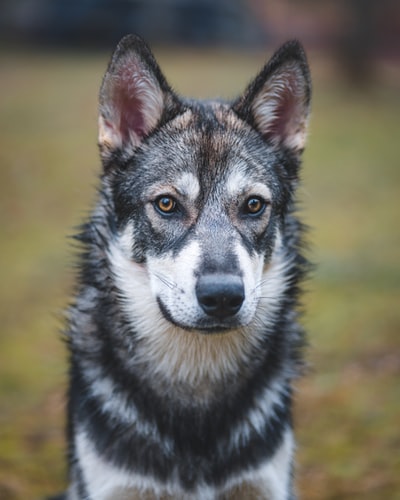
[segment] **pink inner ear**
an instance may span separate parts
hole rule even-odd
[[[275,118],[271,120],[267,134],[270,137],[276,137],[282,140],[291,132],[291,125],[293,121],[296,122],[298,108],[297,110],[298,105],[297,101],[293,93],[286,88],[285,91],[280,95],[278,104],[274,112]]]
[[[140,139],[144,138],[145,132],[145,125],[143,113],[141,108],[142,106],[140,99],[134,94],[129,95],[125,88],[117,90],[116,105],[120,111],[120,121],[119,126],[120,132],[123,142],[127,142],[129,139],[132,132]]]
[[[142,79],[138,68],[133,66],[123,66],[120,71],[117,82],[114,88],[113,96],[114,106],[118,111],[120,117],[119,126],[119,132],[123,142],[127,142],[130,138],[130,134],[133,133],[141,140],[147,133],[144,113],[143,96],[143,85],[147,83],[145,79]]]

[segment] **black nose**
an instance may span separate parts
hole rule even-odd
[[[240,309],[245,298],[243,281],[239,276],[227,274],[210,274],[199,277],[196,287],[197,299],[202,309],[207,315],[223,319],[236,314]]]

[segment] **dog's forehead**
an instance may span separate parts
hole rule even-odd
[[[155,139],[148,151],[148,159],[145,166],[147,173],[152,170],[156,184],[162,179],[173,185],[181,194],[190,198],[196,198],[200,192],[209,189],[217,190],[219,184],[223,186],[224,193],[231,195],[248,189],[255,184],[268,184],[271,179],[271,173],[268,166],[273,163],[273,155],[250,127],[241,120],[227,104],[212,102],[196,104],[170,122]]]
[[[226,158],[230,153],[252,147],[251,142],[256,142],[253,131],[249,125],[239,118],[229,105],[223,103],[194,101],[193,105],[184,112],[173,119],[158,131],[157,138],[154,145],[174,154],[178,160],[182,155],[187,162],[188,156],[200,156],[205,159],[220,161]]]

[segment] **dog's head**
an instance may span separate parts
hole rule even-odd
[[[112,199],[116,230],[109,253],[111,264],[121,293],[139,324],[144,311],[152,307],[164,321],[187,330],[217,332],[240,328],[276,311],[289,281],[291,259],[287,221],[305,140],[310,98],[310,76],[304,53],[298,42],[289,42],[280,49],[247,88],[241,97],[232,103],[192,101],[181,99],[171,90],[147,46],[136,36],[126,36],[118,46],[103,80],[100,95],[99,142],[104,168],[103,179]]]

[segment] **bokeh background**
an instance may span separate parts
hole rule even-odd
[[[310,335],[307,356],[311,370],[297,385],[295,420],[299,445],[297,483],[302,499],[400,499],[400,252],[400,167],[399,163],[400,129],[400,3],[394,0],[147,0],[3,0],[0,5],[0,498],[4,500],[38,499],[65,488],[65,425],[66,349],[61,340],[62,314],[73,285],[74,250],[68,239],[93,203],[99,166],[96,144],[97,91],[111,51],[121,35],[136,31],[149,41],[167,77],[177,91],[196,97],[235,97],[279,45],[289,38],[299,37],[307,51],[314,81],[313,109],[300,193],[303,215],[310,227],[310,254],[317,267],[307,287],[304,322]]]

